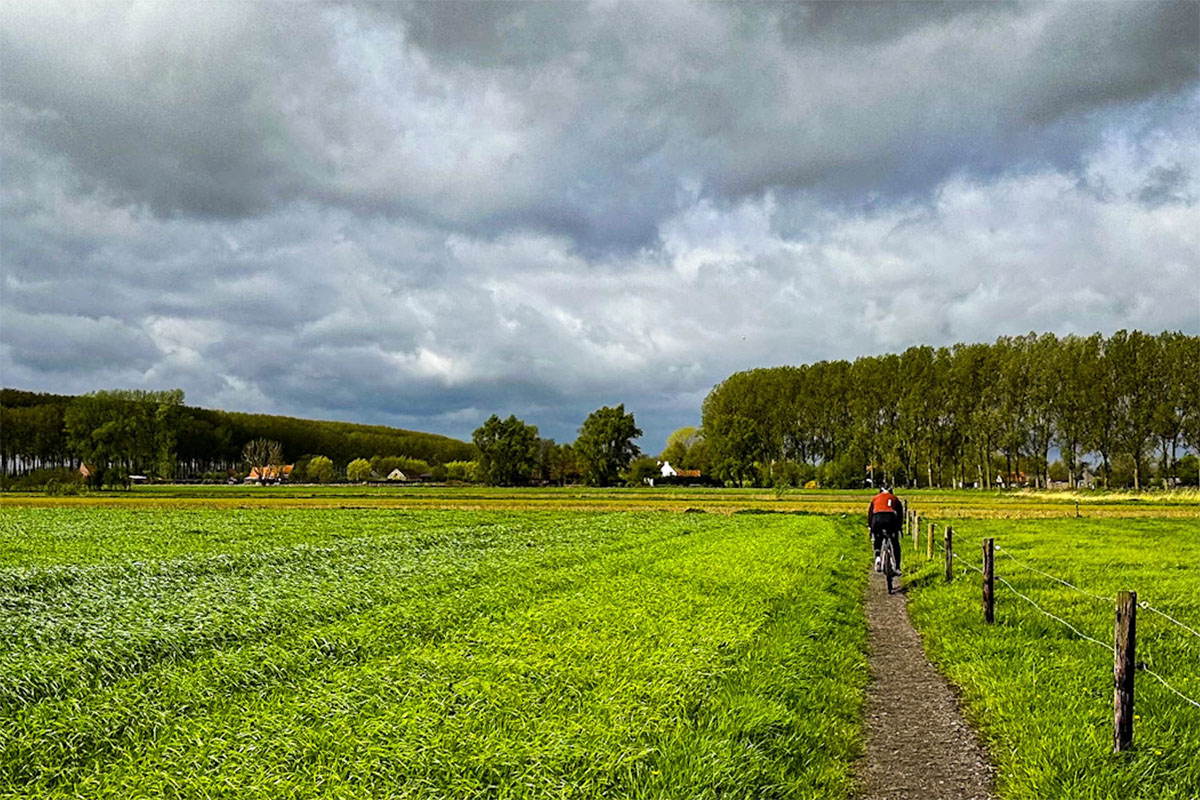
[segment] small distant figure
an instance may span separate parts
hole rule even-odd
[[[897,574],[899,573],[901,552],[899,540],[903,525],[903,505],[900,499],[892,493],[888,485],[881,485],[878,492],[870,503],[867,521],[872,540],[875,558],[874,564],[876,572],[882,571],[880,552],[884,535],[890,538],[894,555]]]

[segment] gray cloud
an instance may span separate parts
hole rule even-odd
[[[1029,331],[1198,328],[1196,68],[1200,6],[1181,4],[808,4],[418,4],[381,6],[267,4],[6,6],[1,12],[0,363],[5,385],[75,392],[116,385],[183,386],[191,402],[241,409],[383,421],[465,435],[491,412],[516,413],[568,440],[587,411],[623,401],[637,412],[653,449],[673,426],[695,422],[704,392],[734,370]]]
[[[713,195],[739,198],[770,188],[842,191],[882,185],[899,192],[923,189],[952,170],[979,165],[978,151],[1042,158],[1044,141],[1020,131],[1176,89],[1196,79],[1197,9],[1194,3],[1025,6],[902,5],[742,7],[670,4],[597,5],[416,3],[390,9],[254,4],[207,6],[86,6],[61,11],[9,9],[4,28],[4,95],[25,141],[68,158],[82,176],[162,215],[254,216],[280,203],[299,199],[493,233],[519,226],[566,234],[590,246],[652,241],[657,221],[671,212],[680,181],[691,181]]]

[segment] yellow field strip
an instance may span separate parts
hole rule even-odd
[[[178,497],[112,493],[73,497],[16,494],[0,496],[0,507],[45,508],[212,509],[269,508],[292,509],[315,508],[345,508],[546,511],[658,511],[680,513],[690,511],[727,514],[739,512],[782,513],[865,514],[866,497],[841,497],[790,495],[778,500],[770,494],[752,495],[743,493],[725,498],[718,495],[655,498],[640,494],[518,496],[438,493],[425,497],[412,494],[390,496],[383,494],[360,496],[214,496]],[[1200,518],[1200,504],[1131,502],[1100,502],[1090,503],[1054,502],[1039,498],[1024,501],[983,497],[973,503],[971,498],[936,499],[913,497],[923,514],[944,518],[1056,518],[1080,516],[1091,518]]]

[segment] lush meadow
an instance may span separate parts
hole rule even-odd
[[[984,731],[997,767],[1001,793],[1004,798],[1200,798],[1200,710],[1162,685],[1145,669],[1136,674],[1134,751],[1112,755],[1114,597],[1122,589],[1136,590],[1140,601],[1180,621],[1192,631],[1143,606],[1137,612],[1137,660],[1187,697],[1200,701],[1200,623],[1200,519],[1186,519],[954,520],[955,551],[961,558],[952,584],[944,583],[942,553],[926,563],[924,533],[917,554],[907,542],[909,611],[931,657],[964,694],[971,714]],[[966,565],[979,566],[984,537],[995,538],[996,624],[984,625],[981,608],[981,576]]]
[[[869,551],[854,522],[808,516],[282,509],[13,508],[0,515],[0,792],[8,797],[588,797],[849,796],[851,761],[860,749],[861,692],[866,678],[861,600]]]

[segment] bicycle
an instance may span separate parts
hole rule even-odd
[[[885,577],[888,594],[894,593],[894,578],[899,575],[899,571],[896,566],[896,561],[891,536],[884,536],[880,548],[881,570]]]

